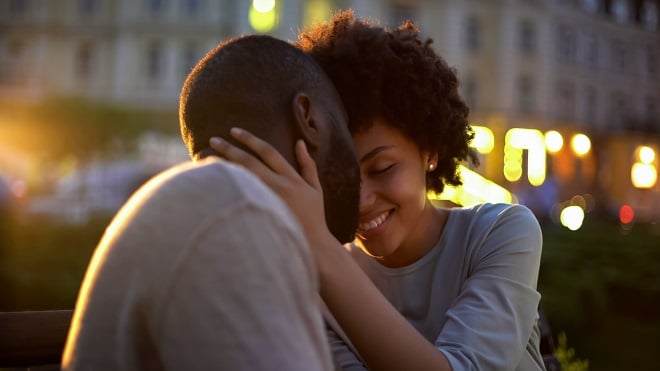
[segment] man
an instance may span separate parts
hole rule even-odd
[[[95,253],[82,286],[63,357],[63,369],[215,369],[248,370],[329,370],[332,363],[321,314],[317,273],[302,229],[284,203],[251,173],[215,158],[180,165],[157,176],[133,195],[108,228]],[[335,216],[356,215],[359,195],[359,172],[339,98],[322,70],[309,57],[285,42],[266,36],[246,36],[223,43],[204,57],[188,77],[181,94],[180,119],[182,134],[192,156],[197,159],[212,152],[207,147],[210,136],[222,136],[230,140],[228,129],[234,125],[258,132],[294,163],[293,144],[297,139],[304,139],[317,164],[326,195],[329,227],[338,239],[348,242],[353,236],[357,221]]]

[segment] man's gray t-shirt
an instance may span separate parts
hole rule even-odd
[[[77,303],[62,362],[64,370],[213,370],[331,370],[332,361],[323,325],[318,287],[318,275],[307,241],[299,224],[280,198],[246,170],[222,161],[211,159],[196,164],[189,163],[174,168],[152,179],[127,202],[108,228],[95,253],[85,278]]]

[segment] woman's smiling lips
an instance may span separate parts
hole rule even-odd
[[[367,219],[363,217],[359,224],[357,233],[362,237],[366,237],[365,235],[377,232],[376,228],[382,225],[389,217],[393,210],[387,210],[378,214],[374,217]]]

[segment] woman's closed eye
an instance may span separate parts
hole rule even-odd
[[[389,165],[384,167],[376,168],[368,172],[372,175],[378,175],[383,174],[387,172],[393,168],[396,164],[397,163],[393,163]]]

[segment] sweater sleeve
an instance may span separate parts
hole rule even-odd
[[[318,301],[318,279],[306,241],[301,232],[280,220],[281,216],[255,205],[244,204],[221,212],[205,220],[168,277],[162,277],[163,285],[167,285],[164,297],[157,305],[155,320],[151,325],[155,346],[166,369],[289,370],[330,370],[332,364]]]
[[[535,217],[526,207],[518,205],[487,205],[477,210],[474,218],[478,218],[465,233],[467,238],[466,253],[467,276],[456,299],[447,313],[447,320],[435,344],[448,358],[454,370],[514,370],[519,363],[536,323],[540,296],[536,290],[542,246],[541,230]]]

